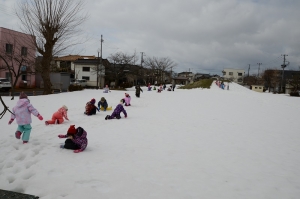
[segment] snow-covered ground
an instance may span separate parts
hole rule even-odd
[[[28,144],[24,144],[13,135],[18,125],[14,122],[8,125],[10,114],[6,114],[0,121],[1,129],[0,152],[0,189],[10,190],[38,196],[42,199],[79,199],[83,198],[94,199],[184,199],[231,199],[235,198],[250,199],[284,199],[300,198],[300,144],[299,122],[300,98],[268,93],[258,93],[232,83],[229,90],[221,90],[213,83],[211,89],[201,89],[183,90],[177,89],[173,92],[164,91],[160,94],[154,91],[148,92],[145,87],[140,99],[136,98],[133,91],[126,91],[132,96],[132,107],[125,107],[129,117],[107,121],[103,118],[113,111],[101,112],[94,116],[87,116],[83,114],[86,102],[93,98],[99,101],[103,96],[114,108],[124,96],[125,91],[114,91],[102,94],[102,90],[88,90],[44,96],[29,97],[30,101],[45,119],[50,119],[53,112],[63,105],[68,106],[70,120],[62,124],[46,126],[33,115],[31,138]],[[57,134],[65,134],[71,124],[82,127],[87,131],[89,143],[84,152],[76,154],[69,150],[58,148],[65,140],[57,138]],[[11,101],[9,97],[2,97],[11,109],[19,98]]]

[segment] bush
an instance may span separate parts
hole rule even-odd
[[[290,97],[291,96],[299,97],[299,92],[297,91],[293,91],[290,93]]]
[[[75,91],[83,90],[83,87],[80,85],[70,85],[68,89],[70,92]]]

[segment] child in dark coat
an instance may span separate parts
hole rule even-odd
[[[89,115],[94,115],[96,114],[96,110],[100,111],[99,110],[95,105],[96,100],[93,98],[92,100],[86,103],[85,110],[84,114]]]
[[[66,135],[61,135],[63,134],[58,135],[59,138],[69,138],[65,140],[65,144],[60,146],[61,148],[70,149],[74,150],[74,153],[78,153],[84,151],[87,146],[88,142],[88,141],[87,137],[86,139],[87,133],[82,127],[75,128],[75,125],[71,125],[69,129],[68,130]]]
[[[111,115],[107,115],[105,118],[105,120],[113,119],[115,118],[119,119],[121,118],[120,114],[122,111],[125,116],[126,119],[127,117],[128,116],[126,111],[123,106],[123,104],[125,101],[123,98],[118,105],[116,107]]]
[[[108,104],[105,98],[103,96],[100,101],[98,103],[98,109],[100,110],[102,106],[104,109],[105,112],[108,106]]]
[[[135,95],[137,95],[135,96],[139,98],[140,96],[140,92],[144,92],[143,91],[140,87],[140,85],[138,85],[134,88],[136,89]]]

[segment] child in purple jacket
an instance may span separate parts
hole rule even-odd
[[[75,128],[75,125],[71,125],[69,129],[68,130],[66,135],[58,135],[59,138],[69,138],[65,140],[65,144],[60,146],[61,148],[70,149],[74,150],[74,153],[78,153],[84,151],[87,146],[88,142],[88,141],[87,137],[86,139],[87,133],[82,127]]]
[[[120,114],[122,111],[125,116],[126,119],[127,117],[128,116],[126,111],[123,106],[123,103],[126,101],[123,99],[122,98],[119,104],[118,104],[111,115],[107,115],[105,118],[105,120],[112,119],[116,118],[119,119],[121,118]]]
[[[39,113],[32,105],[29,100],[27,96],[24,92],[21,92],[16,106],[13,108],[10,121],[8,122],[9,126],[16,118],[16,121],[18,125],[17,131],[15,133],[15,138],[20,139],[22,134],[22,136],[23,144],[28,143],[30,136],[31,130],[32,128],[30,124],[32,123],[31,114],[32,114],[37,117],[38,117],[39,120],[43,120],[43,118]]]

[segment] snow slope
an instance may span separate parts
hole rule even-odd
[[[60,125],[45,126],[43,122],[33,116],[32,130],[30,142],[24,145],[13,136],[17,126],[15,122],[11,125],[7,124],[11,114],[6,114],[0,121],[1,129],[0,152],[0,188],[40,196],[41,199],[76,199],[83,198],[96,199],[100,198],[145,199],[169,198],[176,199],[188,198],[229,199],[235,198],[252,199],[266,199],[298,198],[300,194],[300,139],[298,118],[300,105],[299,98],[294,98],[284,95],[254,92],[234,83],[230,84],[230,90],[221,90],[213,83],[210,89],[199,89],[185,90],[177,89],[173,92],[164,91],[160,93],[144,90],[140,98],[136,98],[133,91],[127,91],[132,97],[132,107],[126,107],[128,118],[107,121],[103,118],[113,111],[101,112],[94,116],[83,116],[85,103],[94,97],[98,101],[104,96],[110,105],[115,107],[126,91],[113,91],[108,94],[98,90],[88,90],[44,96],[35,96],[29,98],[34,107],[38,109],[44,119],[50,119],[53,112],[63,105],[68,105],[70,120]],[[59,139],[56,135],[65,133],[71,124],[82,127],[87,131],[89,143],[87,148],[84,152],[77,154],[70,150],[58,148],[65,139]],[[17,100],[11,101],[9,97],[3,97],[8,106],[13,107]]]

